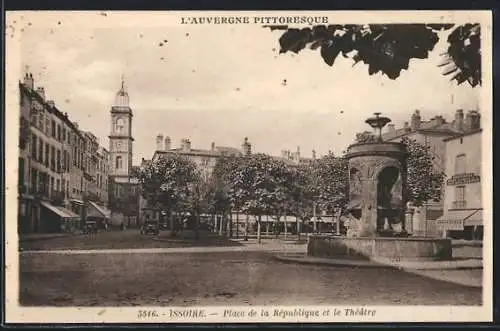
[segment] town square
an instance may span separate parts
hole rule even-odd
[[[452,306],[483,306],[484,300],[485,239],[488,233],[484,173],[484,129],[491,125],[481,102],[481,24],[464,22],[442,24],[328,24],[328,16],[318,16],[318,22],[303,26],[263,24],[202,26],[186,23],[176,26],[78,28],[78,21],[24,18],[23,24],[21,69],[16,86],[19,116],[17,179],[17,249],[19,256],[19,304],[24,307],[123,307],[146,306],[176,307],[227,306],[224,314],[236,318],[240,312],[231,306],[276,306],[276,317],[314,314],[306,310],[280,310],[279,306],[337,305]],[[340,312],[347,316],[375,316],[375,310],[348,307]],[[104,27],[112,16],[94,12],[93,20]]]

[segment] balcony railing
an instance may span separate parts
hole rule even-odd
[[[462,209],[466,208],[467,204],[467,201],[465,200],[457,200],[452,202],[452,208],[455,209]]]

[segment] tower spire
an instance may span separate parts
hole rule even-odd
[[[121,89],[124,90],[124,75],[122,72],[121,79]]]

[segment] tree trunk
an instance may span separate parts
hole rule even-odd
[[[278,239],[280,230],[280,216],[278,215],[276,215],[276,220],[275,224],[276,222],[275,229],[275,238]]]
[[[249,216],[247,213],[246,216],[245,227],[244,240],[247,241],[248,241],[248,234],[249,220]]]
[[[200,218],[199,213],[196,213],[195,216],[195,241],[198,241],[199,237],[199,226],[200,220],[199,220]]]
[[[297,234],[298,240],[302,239],[301,238],[300,236],[301,234],[300,223],[299,218],[300,217],[296,216],[296,220]]]
[[[232,211],[230,211],[229,226],[229,237],[232,238],[233,236],[233,215]]]
[[[221,237],[223,233],[224,219],[224,212],[221,216],[221,218],[219,224],[219,234]]]
[[[236,213],[236,239],[239,239],[239,213]]]
[[[269,221],[269,215],[266,215],[266,235],[269,235],[270,224]]]
[[[339,210],[339,214],[336,221],[336,234],[339,235],[340,235],[340,224],[342,212],[342,210]]]
[[[261,215],[258,216],[257,225],[257,236],[258,242],[260,245],[261,241]]]
[[[313,232],[316,233],[317,229],[317,225],[316,208],[316,204],[313,204]]]
[[[284,220],[284,230],[285,240],[287,239],[287,235],[288,231],[287,226],[287,219],[286,219],[287,217],[285,213]]]

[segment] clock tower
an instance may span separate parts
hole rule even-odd
[[[109,137],[109,143],[110,159],[109,172],[111,177],[129,179],[131,174],[132,164],[132,147],[134,139],[132,136],[132,110],[129,105],[129,96],[125,89],[123,77],[120,90],[117,92],[114,105],[112,105],[110,113],[111,117],[111,129]]]

